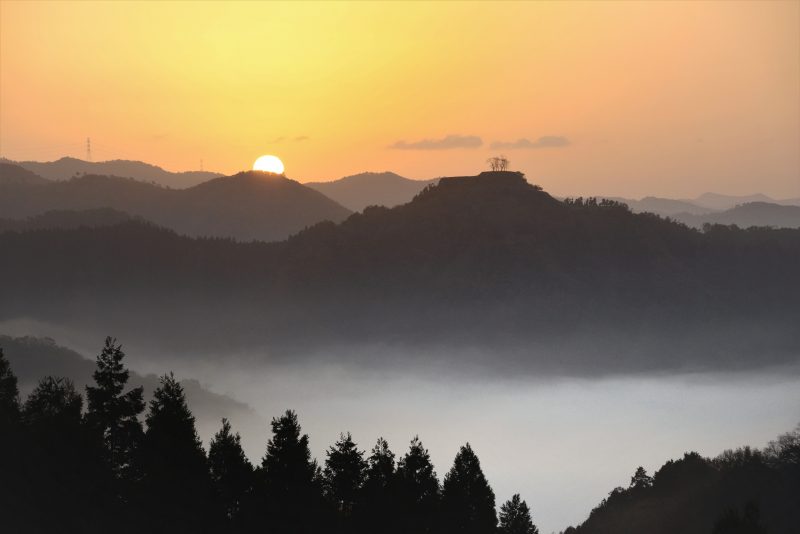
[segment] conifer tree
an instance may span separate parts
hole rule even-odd
[[[390,518],[396,516],[397,498],[397,489],[395,463],[395,455],[390,449],[387,441],[381,437],[372,449],[368,459],[361,499],[362,509],[359,515],[362,530],[366,532],[393,532],[395,525]]]
[[[424,534],[436,530],[440,497],[440,490],[438,480],[428,452],[424,447],[418,436],[414,436],[410,444],[409,451],[402,457],[398,464],[397,473],[398,489],[399,493],[400,518],[399,525],[403,532]]]
[[[500,521],[498,530],[499,534],[539,534],[538,528],[533,524],[529,507],[525,501],[521,499],[519,494],[515,494],[501,506],[500,515]]]
[[[639,466],[632,477],[630,483],[630,488],[639,489],[647,488],[652,487],[653,481],[652,477],[648,476],[646,471],[643,467]]]
[[[182,532],[203,532],[211,529],[214,521],[212,510],[212,492],[206,457],[195,428],[195,419],[187,405],[183,389],[172,373],[161,378],[160,385],[155,391],[146,416],[147,429],[143,438],[141,450],[144,473],[143,486],[153,521],[145,530],[160,532],[168,530]]]
[[[261,471],[264,478],[265,501],[262,507],[267,512],[269,531],[280,534],[287,533],[316,533],[322,507],[322,496],[320,484],[320,473],[316,461],[311,458],[308,435],[303,434],[295,412],[288,409],[282,417],[272,419],[273,437],[269,440],[266,453],[262,461]]]
[[[242,504],[253,483],[254,470],[252,465],[244,454],[239,433],[232,434],[229,420],[222,418],[222,429],[216,433],[210,444],[208,457],[211,477],[214,486],[215,496],[229,523],[234,524],[238,523]]]
[[[87,432],[82,420],[83,400],[70,380],[48,376],[42,379],[28,397],[22,409],[22,419],[25,425],[26,448],[23,457],[25,477],[21,480],[22,486],[14,489],[20,494],[28,496],[18,502],[17,510],[31,508],[24,513],[24,528],[19,531],[42,532],[100,532],[108,528],[117,503],[108,492],[111,475],[105,463],[99,459],[100,443],[92,440],[93,434]]]
[[[99,433],[105,446],[108,460],[117,477],[125,476],[129,473],[135,448],[140,441],[144,431],[138,417],[144,409],[143,388],[139,387],[123,392],[129,378],[129,372],[123,365],[122,361],[125,355],[121,347],[112,337],[107,337],[103,348],[97,359],[97,367],[93,375],[96,386],[86,386],[88,406],[86,421],[90,428]]]
[[[328,449],[323,476],[325,493],[329,500],[333,502],[342,515],[350,515],[355,504],[359,493],[364,481],[367,464],[364,458],[364,451],[359,451],[349,432],[340,435],[340,439]]]
[[[497,524],[497,518],[495,508],[495,496],[482,471],[478,457],[467,442],[456,455],[453,466],[444,478],[442,496],[442,528],[447,532],[470,534],[487,534],[495,531]]]
[[[10,425],[16,423],[19,417],[20,408],[19,403],[19,394],[16,377],[11,370],[9,361],[5,357],[2,348],[0,348],[0,429],[6,428]]]

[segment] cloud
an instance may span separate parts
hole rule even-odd
[[[491,144],[491,149],[535,149],[561,147],[567,146],[571,144],[569,140],[565,137],[557,136],[543,136],[535,141],[531,141],[522,137],[516,141],[510,142],[504,142],[498,141]]]
[[[301,135],[294,138],[295,143],[296,142],[300,142],[305,141],[309,139],[309,137],[305,135]]]
[[[392,149],[411,150],[443,150],[461,148],[476,148],[482,146],[483,142],[481,138],[477,136],[449,135],[441,139],[426,139],[414,142],[398,141],[388,147]]]

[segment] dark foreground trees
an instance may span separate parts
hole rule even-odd
[[[148,405],[143,426],[138,417],[143,410],[142,390],[125,388],[128,376],[121,347],[109,338],[97,360],[94,385],[87,388],[88,408],[70,380],[45,376],[21,404],[15,377],[0,349],[0,532],[41,533],[228,533],[483,534],[539,534],[526,501],[516,494],[495,513],[495,496],[469,443],[462,446],[441,485],[428,451],[416,436],[399,460],[382,437],[368,453],[361,450],[351,434],[345,433],[328,449],[322,470],[314,459],[296,413],[290,410],[272,421],[272,434],[260,465],[254,468],[243,452],[240,438],[226,419],[205,453],[181,385],[171,373],[163,376]],[[797,532],[800,517],[800,428],[781,436],[763,450],[745,448],[726,452],[712,460],[692,452],[661,467],[652,477],[641,467],[636,470],[627,488],[616,488],[578,527],[565,530],[571,534],[673,534],[780,534]]]

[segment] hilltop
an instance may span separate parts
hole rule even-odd
[[[112,176],[82,175],[66,180],[33,185],[19,184],[6,186],[0,198],[0,212],[7,218],[17,219],[36,216],[52,210],[88,210],[109,208],[142,218],[189,236],[208,236],[233,238],[241,240],[279,240],[323,220],[341,221],[351,212],[325,196],[286,177],[250,171],[227,177],[220,177],[186,189],[176,190],[132,179]]]

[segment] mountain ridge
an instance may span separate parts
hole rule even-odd
[[[24,185],[6,186],[0,198],[0,211],[7,218],[25,218],[56,210],[85,210],[109,208],[143,218],[181,233],[192,236],[226,237],[242,240],[280,240],[308,226],[327,219],[338,221],[349,215],[349,211],[318,192],[286,177],[253,171],[247,171],[228,177],[220,177],[186,189],[173,189],[128,178],[112,176],[82,175],[63,181],[55,181],[33,187]]]

